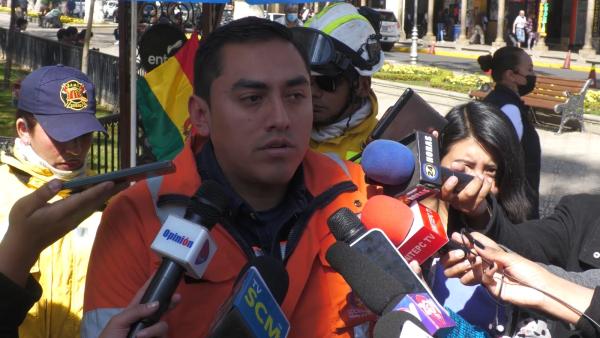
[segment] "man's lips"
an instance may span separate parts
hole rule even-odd
[[[273,139],[269,141],[264,145],[259,148],[262,150],[274,149],[278,149],[293,148],[294,147],[292,143],[289,140],[281,138],[283,139]]]
[[[75,160],[68,160],[61,163],[58,163],[58,165],[67,167],[72,168],[77,168],[82,166],[83,162],[81,160],[77,160],[73,159]]]

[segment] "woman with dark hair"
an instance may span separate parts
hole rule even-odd
[[[496,198],[508,217],[513,222],[521,222],[532,217],[532,203],[527,198],[526,192],[528,188],[525,176],[522,150],[519,144],[517,136],[508,119],[494,106],[480,102],[471,102],[455,107],[447,115],[448,124],[440,134],[440,154],[443,166],[450,167],[454,161],[465,165],[466,173],[473,175],[484,176],[494,179],[491,192]]]
[[[536,82],[536,77],[533,71],[532,59],[521,49],[516,47],[502,47],[492,55],[479,56],[478,61],[483,71],[490,71],[496,87],[487,95],[483,101],[498,107],[511,121],[521,143],[524,155],[525,173],[528,183],[531,188],[528,192],[528,198],[533,204],[532,216],[539,218],[539,191],[541,160],[541,147],[539,137],[530,119],[530,108],[524,104],[521,98],[534,90]]]
[[[446,116],[448,123],[439,135],[441,164],[446,167],[452,167],[454,163],[462,165],[468,174],[492,181],[491,193],[496,199],[507,217],[514,222],[523,222],[532,215],[532,204],[528,198],[522,151],[515,131],[509,119],[496,107],[486,103],[473,101],[453,108]],[[508,310],[497,302],[482,286],[463,286],[457,278],[449,279],[444,276],[443,268],[433,265],[431,283],[432,289],[437,299],[445,306],[464,317],[466,320],[493,335],[499,334],[495,331],[498,325],[508,326],[510,316]],[[457,232],[466,227],[464,220],[458,211],[454,210],[444,203],[440,203],[436,206],[428,204],[436,209],[442,218],[442,222],[447,221],[447,233]]]

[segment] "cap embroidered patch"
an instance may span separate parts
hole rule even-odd
[[[70,81],[63,83],[60,90],[60,96],[65,108],[76,110],[80,110],[85,109],[88,105],[87,93],[86,89],[84,85],[78,81],[74,80],[70,80]]]

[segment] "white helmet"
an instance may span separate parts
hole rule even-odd
[[[316,29],[332,37],[345,45],[355,52],[359,54],[364,61],[360,65],[353,61],[353,66],[360,75],[365,76],[371,76],[375,73],[383,66],[384,60],[384,55],[380,48],[377,33],[371,24],[364,16],[360,15],[357,9],[352,4],[340,2],[342,3],[335,3],[324,8],[315,16],[305,23],[305,27]]]

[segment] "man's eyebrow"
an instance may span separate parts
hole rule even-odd
[[[309,83],[306,77],[301,75],[298,76],[292,79],[286,81],[286,85],[287,87],[291,87],[301,85],[309,84]]]
[[[260,81],[245,79],[241,79],[236,82],[232,85],[232,90],[243,89],[265,89],[268,87],[266,83]]]
[[[255,80],[241,79],[236,82],[232,85],[232,90],[245,89],[267,89],[268,85],[263,82]],[[304,76],[300,75],[296,77],[286,81],[285,84],[286,87],[293,87],[295,86],[309,84],[308,79]]]

